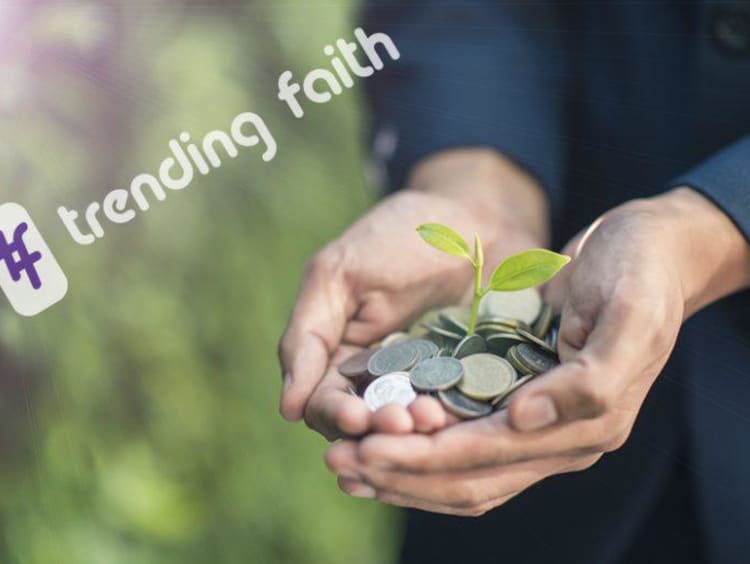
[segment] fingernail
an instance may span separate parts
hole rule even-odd
[[[557,410],[554,403],[550,397],[546,395],[539,395],[526,399],[519,407],[515,415],[514,423],[517,428],[522,431],[531,431],[540,429],[548,426],[556,422],[558,418]]]
[[[374,499],[376,495],[376,491],[371,487],[363,483],[359,483],[351,487],[349,491],[349,495],[359,498]]]

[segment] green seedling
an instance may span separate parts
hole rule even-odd
[[[516,291],[538,286],[551,280],[571,259],[567,256],[544,249],[530,249],[508,257],[499,264],[493,273],[489,283],[486,287],[482,287],[482,275],[484,264],[484,254],[478,234],[474,236],[474,255],[471,254],[468,243],[454,230],[442,224],[432,223],[419,226],[417,231],[424,241],[443,252],[467,259],[474,269],[474,288],[468,334],[473,334],[476,326],[481,299],[490,291]]]

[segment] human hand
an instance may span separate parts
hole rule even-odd
[[[347,441],[331,447],[326,456],[327,465],[338,475],[341,488],[351,495],[376,498],[391,504],[456,515],[479,515],[501,504],[533,484],[549,476],[590,467],[605,453],[620,447],[628,437],[645,396],[669,357],[684,318],[719,297],[750,285],[750,248],[728,218],[721,211],[692,190],[680,189],[657,198],[628,203],[606,215],[565,250],[576,258],[547,288],[547,298],[563,308],[559,340],[560,366],[518,390],[507,410],[476,421],[460,423],[430,435],[409,434],[404,436],[370,435],[359,442]]]
[[[417,225],[428,222],[447,222],[466,234],[478,231],[485,242],[487,259],[492,261],[523,248],[543,246],[546,238],[546,207],[538,187],[528,176],[492,151],[470,150],[440,154],[419,166],[411,181],[412,188],[385,199],[315,256],[307,266],[299,296],[286,331],[280,343],[280,358],[285,377],[280,410],[287,419],[296,420],[304,415],[308,425],[331,439],[344,435],[359,435],[373,428],[391,432],[406,432],[443,426],[445,414],[426,399],[417,403],[409,410],[390,405],[373,416],[361,400],[347,392],[348,382],[336,374],[335,365],[345,356],[340,347],[364,346],[403,326],[428,308],[458,302],[470,292],[472,272],[469,266],[426,247],[415,231]],[[419,416],[425,403],[427,417]]]

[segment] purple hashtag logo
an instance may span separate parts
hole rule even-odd
[[[41,288],[42,285],[41,280],[36,269],[35,264],[42,259],[42,253],[38,251],[30,253],[23,240],[24,235],[28,229],[28,224],[25,221],[16,227],[13,235],[12,241],[8,242],[3,231],[0,230],[0,261],[4,262],[13,281],[17,282],[21,279],[21,275],[25,272],[32,286],[35,290]]]

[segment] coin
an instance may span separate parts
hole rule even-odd
[[[464,335],[468,332],[468,325],[470,318],[470,312],[469,308],[460,306],[452,306],[454,307],[445,308],[439,312],[438,319],[442,327],[449,331]]]
[[[512,394],[525,384],[535,377],[533,374],[528,374],[521,377],[513,383],[511,387],[502,394],[498,396],[491,401],[491,405],[500,409],[506,406]]]
[[[520,343],[525,342],[523,338],[514,333],[494,333],[485,338],[488,351],[499,356],[504,357],[512,346]]]
[[[364,393],[364,400],[366,404],[371,411],[376,411],[385,405],[396,404],[406,407],[416,398],[416,394],[411,385],[408,375],[404,372],[395,372],[381,376],[373,381],[366,389]]]
[[[385,337],[382,341],[382,346],[384,347],[406,341],[412,338],[407,333],[399,331],[392,333]]]
[[[411,337],[420,337],[424,335],[425,332],[424,325],[439,325],[439,321],[438,316],[439,310],[429,310],[419,317],[417,321],[413,323],[408,332]]]
[[[483,318],[493,316],[519,320],[529,324],[533,323],[539,315],[542,305],[542,299],[537,289],[528,289],[514,292],[502,292],[492,291],[487,293],[480,304],[479,313]]]
[[[478,335],[474,334],[472,335],[468,335],[461,340],[454,348],[453,355],[455,358],[460,359],[472,355],[485,352],[487,351],[487,346],[484,339]]]
[[[533,324],[532,331],[535,335],[541,339],[544,339],[548,332],[552,324],[554,313],[551,305],[545,302],[543,303],[541,311],[538,318]]]
[[[477,323],[476,328],[488,329],[490,330],[495,329],[502,330],[515,331],[519,326],[526,325],[525,322],[508,318],[494,317],[484,318]]]
[[[405,371],[409,369],[419,360],[420,354],[420,347],[413,345],[414,341],[409,341],[392,345],[377,350],[369,360],[367,365],[367,369],[370,374],[374,376],[380,376],[394,372]]]
[[[516,371],[510,363],[499,357],[489,353],[482,353],[465,357],[461,360],[464,370],[464,374],[457,387],[464,395],[477,400],[489,400],[505,392],[512,384],[516,377]]]
[[[357,378],[369,375],[368,368],[368,360],[379,350],[375,348],[369,348],[358,352],[349,357],[338,366],[338,370],[340,374],[348,378]]]
[[[416,389],[422,391],[435,391],[448,389],[456,385],[461,379],[463,375],[463,366],[460,361],[454,358],[441,357],[437,357],[421,361],[409,372],[409,376],[412,386]]]
[[[556,353],[558,349],[558,341],[560,329],[560,325],[561,319],[559,315],[554,317],[550,329],[546,335],[545,340]]]
[[[525,329],[520,328],[516,331],[520,336],[533,343],[537,345],[543,349],[549,352],[554,354],[555,351],[547,342],[533,334],[532,332]]]
[[[527,368],[527,371],[536,374],[540,374],[548,371],[554,368],[558,363],[557,359],[551,355],[527,343],[521,343],[515,347],[515,356],[522,365]]]
[[[524,373],[528,371],[528,369],[520,360],[517,356],[516,351],[517,345],[513,345],[506,353],[505,358],[519,373]]]
[[[423,326],[429,333],[441,336],[452,340],[457,341],[461,340],[464,336],[464,335],[445,329],[440,326],[429,324],[423,324]]]
[[[463,419],[471,419],[491,414],[492,408],[488,403],[476,401],[464,395],[455,388],[447,390],[439,391],[438,398],[446,410]]]
[[[424,339],[415,339],[410,341],[409,341],[418,351],[418,357],[417,362],[438,356],[439,348],[434,342]]]
[[[555,316],[550,305],[543,302],[538,291],[532,289],[516,292],[489,292],[482,300],[474,334],[467,335],[472,310],[464,305],[428,311],[407,329],[386,335],[379,350],[373,346],[350,357],[339,365],[339,371],[351,379],[350,394],[353,387],[364,397],[369,408],[375,410],[390,403],[408,405],[420,393],[436,396],[448,411],[462,418],[481,417],[506,406],[512,394],[536,376],[560,363],[555,352],[559,329],[560,316]]]

